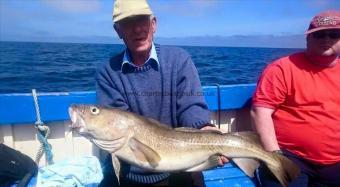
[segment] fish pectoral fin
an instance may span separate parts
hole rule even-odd
[[[120,162],[117,157],[113,154],[111,154],[112,159],[112,163],[116,177],[117,177],[118,185],[120,182],[120,172],[121,166]]]
[[[115,152],[116,150],[120,148],[122,144],[121,143],[118,139],[118,141],[116,140],[110,141],[104,140],[92,139],[91,141],[100,148],[105,150],[111,153]]]
[[[138,160],[142,162],[148,162],[152,167],[156,167],[161,159],[160,155],[154,150],[148,146],[146,145],[134,138],[131,138],[129,142],[129,145],[132,151],[137,159]]]
[[[218,166],[221,161],[222,163],[220,156],[215,155],[208,157],[208,160],[207,160],[202,163],[191,168],[186,169],[185,171],[188,172],[192,172],[201,171],[216,167]]]
[[[254,177],[254,171],[258,168],[260,164],[258,160],[250,158],[232,158],[232,160],[246,175],[250,177]]]

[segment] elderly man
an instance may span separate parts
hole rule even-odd
[[[96,78],[97,88],[97,99],[100,104],[133,112],[159,121],[172,127],[179,127],[181,126],[202,129],[214,128],[209,124],[210,120],[210,114],[204,99],[197,71],[188,53],[179,48],[162,46],[153,43],[153,35],[156,30],[156,19],[145,0],[116,0],[114,4],[113,13],[114,28],[118,35],[124,42],[127,48],[121,53],[111,58],[110,61],[98,70]],[[122,163],[121,186],[204,186],[201,173],[195,174],[196,178],[190,173],[168,174],[170,173],[155,173]],[[104,170],[104,180],[101,186],[110,185],[115,185],[109,180],[113,178],[112,167],[107,170],[111,171],[112,175],[107,174]],[[226,158],[221,158],[221,163],[226,162]],[[106,164],[106,166],[111,166],[110,160]]]
[[[340,186],[340,89],[340,62],[339,58],[340,50],[340,11],[326,11],[315,16],[312,20],[306,34],[307,47],[306,51],[294,54],[277,60],[267,67],[260,78],[256,91],[253,98],[253,105],[251,113],[256,129],[266,150],[281,152],[300,166],[302,172],[299,178],[290,184],[290,186],[306,187],[308,186]],[[265,168],[259,170],[259,176],[262,186],[279,186],[279,183],[269,175]]]

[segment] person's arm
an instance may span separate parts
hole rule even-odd
[[[102,80],[98,80],[97,78],[96,82],[96,86],[97,102],[98,104],[110,107],[117,108],[123,110],[129,110],[129,107],[126,102],[124,98],[120,93],[117,88],[113,85],[110,85],[109,83]]]
[[[179,126],[196,128],[200,129],[210,123],[210,112],[208,109],[203,93],[197,70],[192,61],[189,55],[185,51],[181,55],[182,59],[182,62],[178,63],[177,74],[177,115],[178,123],[181,125]]]
[[[254,127],[256,131],[259,135],[263,146],[265,150],[270,151],[275,151],[280,149],[277,141],[273,122],[272,115],[274,111],[274,109],[262,107],[253,106],[251,110],[251,116]]]
[[[254,94],[252,100],[251,118],[252,120],[253,126],[259,135],[261,140],[262,144],[267,151],[275,151],[280,149],[276,137],[274,124],[272,116],[275,110],[286,100],[288,91],[286,79],[284,73],[284,69],[280,63],[280,59],[279,59],[266,67],[259,80]]]
[[[201,130],[216,131],[223,134],[224,133],[228,133],[226,130],[222,129],[221,129],[217,127],[213,124],[206,124],[199,130]]]
[[[118,76],[116,72],[112,71],[110,66],[106,65],[103,66],[99,67],[98,67],[95,78],[97,103],[104,106],[116,108],[123,110],[129,110],[129,107],[127,102],[124,96],[121,94],[122,92],[114,81],[118,81],[119,80]]]

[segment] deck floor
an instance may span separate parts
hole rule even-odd
[[[231,163],[229,163],[225,165],[225,166],[210,170],[204,171],[203,173],[206,186],[207,187],[254,187],[256,186],[254,181],[243,173],[238,167]]]

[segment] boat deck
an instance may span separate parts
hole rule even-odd
[[[69,131],[68,126],[69,122],[69,118],[67,110],[68,106],[73,103],[82,103],[91,104],[96,102],[96,96],[95,92],[71,92],[69,93],[38,93],[38,98],[41,118],[50,128],[52,133],[48,140],[52,145],[52,150],[55,161],[78,155],[98,155],[98,148],[94,146],[87,140]],[[34,158],[39,146],[39,142],[36,136],[37,129],[33,127],[37,118],[33,98],[31,93],[25,94],[0,94],[0,142],[1,142]],[[250,100],[255,88],[255,84],[247,84],[245,85],[231,85],[218,87],[214,86],[204,87],[204,95],[209,108],[212,112],[212,118],[211,122],[214,124],[220,124],[222,128],[230,132],[235,131],[250,130],[249,108]],[[255,186],[255,183],[234,165],[229,163],[222,167],[217,168],[210,170],[204,171],[204,178],[207,187],[230,186]],[[47,163],[44,156],[38,165],[43,166]]]
[[[257,186],[254,184],[256,184],[254,180],[248,177],[239,169],[234,164],[230,163],[229,163],[224,166],[210,170],[208,170],[203,172],[204,179],[206,186],[207,187],[253,187]]]

